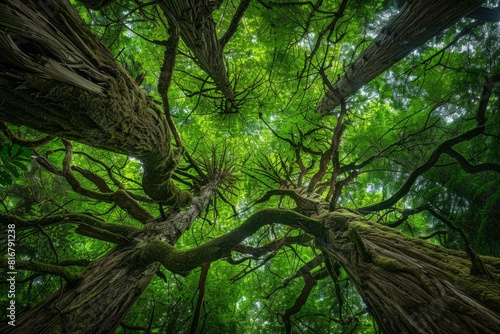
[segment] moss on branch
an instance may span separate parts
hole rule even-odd
[[[47,274],[53,274],[62,277],[65,281],[70,282],[75,281],[81,278],[82,276],[80,272],[75,273],[67,268],[57,265],[49,264],[36,261],[32,261],[18,260],[16,259],[15,263],[16,269],[25,270],[30,270],[38,273]],[[0,267],[7,268],[8,262],[6,258],[0,258]]]
[[[140,261],[146,263],[159,262],[166,268],[174,272],[185,272],[193,269],[205,263],[209,263],[219,259],[229,253],[231,249],[262,227],[268,224],[279,224],[301,228],[305,231],[313,234],[318,232],[322,227],[319,221],[300,214],[294,211],[278,209],[265,209],[255,213],[251,216],[241,225],[224,235],[210,241],[204,244],[189,250],[179,250],[165,242],[158,240],[150,241],[141,246]]]

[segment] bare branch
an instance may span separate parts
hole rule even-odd
[[[74,175],[72,171],[71,165],[72,147],[70,142],[65,140],[66,154],[63,163],[63,170],[61,171],[44,157],[40,155],[33,156],[35,160],[48,171],[56,175],[63,176],[74,191],[84,196],[104,202],[110,203],[114,203],[133,217],[144,224],[153,219],[154,217],[146,210],[123,189],[119,189],[114,192],[100,192],[94,191],[83,186]],[[103,189],[111,190],[108,186]]]
[[[220,42],[222,48],[224,48],[227,43],[232,37],[236,32],[238,27],[239,22],[243,16],[249,5],[251,1],[252,0],[240,0],[240,2],[227,30],[221,38],[220,37],[219,44]]]
[[[202,269],[200,273],[200,277],[198,285],[198,296],[196,306],[194,313],[189,333],[194,334],[198,326],[200,316],[202,307],[204,303],[205,290],[208,273],[210,267],[210,263],[202,264]]]
[[[493,88],[493,84],[500,81],[500,74],[495,74],[486,78],[480,98],[479,106],[476,115],[476,120],[477,126],[459,135],[445,141],[438,146],[431,154],[427,161],[412,171],[403,185],[389,198],[379,203],[364,207],[359,209],[360,212],[364,213],[383,210],[388,208],[395,204],[408,193],[418,177],[433,167],[438,161],[441,155],[448,152],[455,145],[462,142],[470,140],[484,133],[486,118],[485,113]],[[470,168],[466,164],[465,168]],[[450,154],[454,155],[452,150]],[[460,162],[460,157],[457,156]],[[488,166],[491,167],[497,168],[494,166]]]

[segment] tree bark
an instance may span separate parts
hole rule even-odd
[[[153,261],[146,263],[141,260],[140,254],[144,240],[159,237],[167,243],[173,245],[183,233],[199,216],[206,208],[217,189],[218,179],[203,188],[199,194],[193,198],[193,202],[188,210],[171,214],[166,221],[148,224],[138,235],[129,235],[135,240],[129,245],[116,247],[101,259],[95,261],[85,272],[81,280],[67,284],[59,291],[50,296],[34,308],[17,319],[15,328],[9,325],[0,330],[3,333],[48,333],[113,333],[123,318],[149,284],[154,275],[159,268],[160,264]]]
[[[367,221],[362,216],[341,210],[320,215],[322,203],[295,197],[296,204],[302,203],[314,218],[304,217],[291,210],[261,210],[236,229],[193,250],[173,252],[171,247],[206,207],[217,187],[209,185],[193,200],[189,210],[171,214],[166,222],[147,224],[142,232],[126,236],[134,240],[132,244],[117,247],[100,260],[94,262],[79,281],[70,284],[15,321],[18,326],[3,328],[4,333],[112,333],[151,280],[161,261],[172,270],[188,270],[226,255],[232,248],[266,224],[277,223],[301,228],[316,238],[317,244],[331,259],[339,262],[351,277],[364,300],[384,331],[388,333],[459,333],[470,332],[495,333],[500,326],[500,260],[491,258],[482,258],[489,276],[471,275],[471,262],[465,253],[453,251],[409,238],[392,230]],[[138,89],[133,80],[114,60],[107,49],[90,33],[68,2],[61,0],[53,0],[51,8],[36,0],[4,0],[0,5],[0,107],[0,119],[13,124],[26,125],[47,133],[81,141],[90,145],[140,158],[144,164],[144,189],[150,196],[161,201],[178,200],[175,190],[169,189],[170,175],[175,167],[175,158],[170,149],[170,135],[163,115],[153,102]],[[400,58],[399,47],[408,51],[466,13],[469,7],[473,10],[481,1],[461,1],[438,8],[423,0],[411,2],[395,22],[408,24],[411,11],[419,14],[415,6],[429,5],[433,12],[422,9],[427,16],[417,16],[423,23],[407,25],[410,32],[393,36],[390,29],[384,32],[366,55],[375,58],[348,69],[349,78],[359,75],[359,82],[365,83],[368,64],[385,64]],[[404,40],[404,35],[416,39],[417,44]],[[429,26],[429,16],[436,20],[436,25]],[[338,86],[349,85],[347,78]],[[159,236],[161,240],[150,241]]]
[[[131,264],[129,260],[135,252],[133,246],[115,249],[99,260],[94,262],[80,281],[66,284],[60,291],[54,293],[33,309],[24,314],[16,320],[16,327],[8,326],[2,329],[2,333],[37,333],[41,334],[56,333],[113,333],[130,308],[148,285],[159,266],[158,264],[152,264],[145,266]]]
[[[333,89],[327,90],[326,95],[316,107],[316,111],[322,114],[331,114],[336,107],[340,105],[342,100],[346,100],[354,94],[361,88],[418,47],[422,45],[433,36],[452,25],[458,20],[477,9],[485,1],[481,0],[459,0],[455,1],[443,0],[416,0],[414,1],[406,1],[399,14],[394,20],[384,27],[375,39],[358,57],[355,61],[348,66],[343,76],[333,85]]]
[[[361,216],[341,210],[324,216],[324,223],[327,231],[323,237],[318,240],[318,245],[330,256],[341,264],[352,279],[364,301],[382,329],[386,333],[492,333],[497,333],[500,326],[500,260],[495,258],[481,257],[492,278],[471,274],[471,261],[465,253],[446,249],[421,240],[409,238],[389,228],[367,221]]]
[[[265,209],[255,213],[236,229],[193,249],[181,251],[157,240],[149,242],[140,253],[144,263],[159,261],[168,269],[177,272],[185,271],[228,255],[233,247],[265,225],[275,223],[301,228],[316,238],[316,245],[330,257],[330,263],[338,262],[348,273],[367,306],[385,333],[454,333],[488,333],[495,334],[500,326],[500,259],[481,256],[480,261],[487,273],[482,275],[477,273],[471,259],[466,253],[443,248],[418,239],[409,238],[393,229],[368,221],[362,216],[342,209],[321,215],[318,219],[309,218],[290,210]]]
[[[215,8],[217,1],[183,0],[162,0],[158,3],[169,19],[169,23],[178,26],[180,36],[188,48],[192,51],[196,61],[202,70],[206,72],[214,82],[218,90],[220,90],[226,99],[230,100],[234,100],[234,92],[231,86],[227,69],[225,65],[223,53],[223,46],[217,38],[215,24],[212,18],[212,12]]]
[[[265,209],[255,213],[236,229],[193,249],[183,251],[177,250],[159,241],[151,241],[143,249],[140,256],[145,263],[159,261],[170,270],[180,272],[211,262],[228,255],[233,247],[265,225],[274,223],[297,227],[316,237],[316,244],[330,259],[330,263],[338,262],[348,273],[367,306],[385,333],[454,333],[497,333],[500,323],[500,259],[488,257],[479,258],[468,248],[471,254],[447,249],[418,239],[410,238],[390,228],[368,221],[362,216],[343,209],[325,213],[315,219],[303,216],[291,210]],[[476,267],[477,260],[482,264],[483,272],[479,273]]]
[[[170,134],[165,117],[156,103],[143,92],[123,67],[118,64],[104,44],[91,33],[74,9],[66,0],[54,0],[49,7],[46,2],[36,1],[7,0],[0,5],[0,94],[0,120],[16,125],[24,125],[46,133],[81,142],[92,146],[138,158],[143,162],[144,173],[143,178],[144,191],[153,199],[173,205],[184,206],[191,200],[191,195],[175,186],[170,178],[179,158],[170,148]]]

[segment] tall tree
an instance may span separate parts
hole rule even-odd
[[[467,209],[492,210],[500,193],[486,181],[497,180],[500,170],[498,146],[498,85],[500,76],[498,28],[482,1],[406,1],[398,8],[389,1],[250,2],[178,1],[129,1],[5,0],[0,3],[0,98],[1,142],[2,228],[10,235],[0,263],[10,272],[23,271],[11,285],[1,297],[14,307],[2,333],[108,333],[116,331],[209,332],[222,327],[228,332],[281,332],[303,331],[322,332],[370,330],[369,314],[386,333],[495,333],[500,326],[500,261],[476,240],[486,241],[487,223],[465,224],[462,216]],[[224,305],[239,315],[259,314],[263,321],[232,323],[216,305]],[[471,196],[448,179],[473,180],[477,194]],[[231,294],[228,282],[240,283],[243,291]],[[198,293],[196,303],[187,302],[186,292]],[[220,94],[207,87],[207,74]],[[200,281],[190,281],[199,267]],[[254,281],[258,289],[247,288]]]

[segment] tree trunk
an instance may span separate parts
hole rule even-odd
[[[480,7],[484,0],[458,0],[454,1],[444,0],[416,0],[414,1],[406,1],[399,14],[393,21],[384,27],[375,39],[346,70],[344,75],[336,82],[317,106],[316,111],[322,114],[332,113],[334,108],[340,105],[341,100],[346,100],[361,88],[404,57],[416,48],[422,45],[433,36],[450,26],[458,20]]]
[[[325,215],[325,225],[329,230],[319,243],[326,253],[342,265],[354,282],[358,291],[385,333],[456,333],[497,333],[500,326],[500,260],[495,258],[481,257],[488,274],[482,275],[473,275],[474,269],[466,253],[446,249],[418,239],[411,239],[392,229],[367,221],[362,216],[340,211]]]
[[[144,170],[143,181],[144,191],[153,199],[171,204],[186,205],[192,199],[189,194],[180,190],[170,181],[170,177],[177,164],[178,156],[170,149],[170,134],[165,117],[156,103],[143,92],[124,68],[117,63],[105,45],[91,33],[74,9],[66,0],[53,0],[50,7],[41,1],[8,0],[0,5],[0,93],[0,120],[16,125],[24,125],[42,132],[85,143],[89,145],[141,159]]]
[[[125,315],[148,285],[159,266],[158,264],[151,264],[147,266],[143,266],[130,263],[130,259],[135,252],[133,246],[115,249],[99,260],[95,261],[85,273],[83,278],[78,282],[66,284],[60,291],[56,292],[34,308],[17,319],[15,327],[9,326],[3,329],[1,333],[18,333],[22,334],[31,333],[43,334],[48,333],[113,333]]]
[[[118,246],[102,258],[93,262],[84,274],[83,278],[79,281],[66,284],[62,289],[47,298],[33,309],[24,314],[16,321],[16,327],[8,325],[0,331],[4,333],[35,333],[39,334],[50,333],[113,333],[129,310],[149,284],[154,275],[159,268],[159,262],[146,264],[140,261],[141,241],[159,237],[172,246],[207,207],[211,198],[217,189],[218,179],[204,187],[200,193],[194,197],[191,205],[188,210],[172,214],[166,221],[152,223],[146,226],[141,234],[135,237],[133,244],[126,246]]]
[[[215,86],[219,89],[226,99],[230,100],[234,100],[234,92],[231,86],[228,73],[225,64],[223,52],[223,47],[217,37],[216,30],[216,26],[212,18],[212,11],[216,9],[217,1],[183,0],[162,0],[158,3],[169,19],[169,23],[178,26],[180,36],[188,48],[192,51],[196,61],[202,70],[206,72],[214,82]]]
[[[231,249],[265,225],[275,223],[299,228],[316,237],[316,245],[323,250],[330,263],[338,262],[352,279],[363,300],[385,333],[447,333],[451,334],[472,333],[496,334],[500,325],[500,259],[488,257],[479,258],[469,247],[467,253],[447,249],[418,239],[410,238],[390,228],[366,220],[360,215],[342,209],[321,215],[317,219],[308,217],[291,210],[263,209],[253,214],[241,225],[225,235],[189,250],[177,250],[157,240],[149,242],[140,255],[145,263],[159,261],[168,269],[175,271],[190,270],[202,264],[214,261],[230,253]]]

